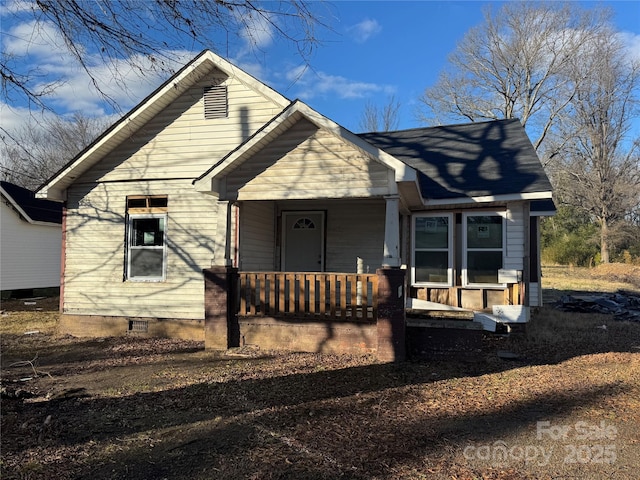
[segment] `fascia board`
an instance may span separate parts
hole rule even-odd
[[[452,205],[471,204],[494,202],[516,201],[531,200],[536,200],[552,198],[552,191],[545,191],[541,192],[538,192],[490,196],[468,197],[464,197],[448,199],[434,199],[436,200],[423,199],[424,206]]]

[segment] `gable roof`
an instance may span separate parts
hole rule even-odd
[[[319,128],[323,128],[350,143],[365,153],[374,160],[390,168],[394,173],[395,182],[415,183],[417,179],[417,172],[405,162],[400,161],[392,155],[370,143],[324,116],[317,112],[300,100],[294,100],[253,135],[228,154],[199,177],[192,182],[198,191],[204,192],[217,191],[214,184],[217,176],[223,175],[232,170],[257,151],[276,138],[301,118],[307,119]]]
[[[37,197],[61,201],[65,199],[64,192],[73,182],[80,175],[89,169],[108,153],[138,130],[159,112],[193,85],[214,69],[218,69],[246,84],[283,107],[290,102],[287,98],[249,74],[209,50],[204,50],[109,128],[37,190]]]
[[[359,134],[360,138],[383,150],[417,170],[422,194],[426,204],[462,203],[472,199],[484,201],[521,198],[525,199],[550,198],[552,188],[539,159],[523,127],[517,119],[512,119],[456,125],[422,128],[391,132],[376,132]]]
[[[35,198],[35,194],[30,190],[5,181],[0,181],[0,191],[14,209],[28,222],[34,224],[44,223],[51,224],[62,224],[62,205],[57,202]]]

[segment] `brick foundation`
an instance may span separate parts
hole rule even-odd
[[[285,320],[268,317],[258,317],[244,318],[240,317],[239,322],[242,345],[258,345],[264,349],[319,353],[358,354],[374,353],[377,348],[377,339],[376,324],[372,323],[338,321],[328,322],[318,322],[306,320]]]
[[[404,294],[405,270],[397,268],[377,269],[378,279],[378,287],[377,356],[380,361],[404,361],[406,357],[406,336],[405,315]]]

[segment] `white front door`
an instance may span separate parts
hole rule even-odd
[[[283,212],[282,233],[283,244],[282,263],[282,270],[300,272],[319,272],[324,270],[324,212],[318,211],[298,211],[296,212]]]

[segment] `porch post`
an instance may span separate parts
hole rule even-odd
[[[223,247],[223,251],[219,253],[224,256],[224,266],[232,266],[233,262],[232,255],[232,239],[231,235],[232,229],[232,219],[231,210],[232,204],[228,201],[222,201],[218,200],[218,230],[224,232],[223,236],[225,241]],[[221,263],[217,262],[215,263],[219,264]]]
[[[391,195],[385,197],[386,204],[384,249],[384,257],[382,263],[383,268],[394,267],[400,267],[400,233],[399,210],[399,195]]]
[[[378,307],[377,330],[377,356],[379,360],[389,362],[397,362],[406,360],[405,300],[404,287],[406,270],[398,268],[383,268],[376,271],[378,278]]]
[[[234,268],[221,266],[208,268],[203,270],[205,287],[204,292],[205,314],[205,349],[225,349],[239,346],[240,334],[237,316],[236,305],[238,278],[238,271]]]

